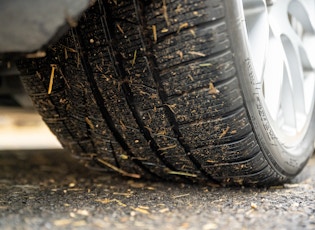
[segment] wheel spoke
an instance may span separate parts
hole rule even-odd
[[[263,73],[263,68],[268,41],[269,31],[268,19],[267,10],[264,0],[243,0],[243,4],[246,16],[246,25],[249,39],[251,42],[250,44],[252,53],[255,54],[255,59],[253,59],[253,63],[255,68],[255,70],[257,77],[262,77]],[[262,79],[257,80],[260,82]]]
[[[315,0],[305,0],[303,1],[292,1],[288,8],[289,14],[291,21],[291,25],[293,29],[300,38],[301,42],[299,45],[299,52],[301,59],[303,68],[309,71],[315,69],[315,52],[311,49],[306,49],[314,46],[315,42]]]
[[[291,41],[284,35],[281,36],[282,43],[284,47],[285,53],[286,53],[287,65],[289,69],[288,80],[291,87],[294,98],[295,109],[296,111],[297,112],[301,114],[305,114],[305,109],[304,88],[304,77],[303,72],[301,66],[301,61],[299,57],[296,49]]]
[[[292,88],[290,82],[290,74],[288,69],[287,66],[284,66],[282,89],[281,90],[281,105],[282,117],[278,117],[278,121],[281,123],[282,121],[283,129],[284,129],[288,132],[294,132],[297,126],[296,117],[296,112],[293,89]]]
[[[266,58],[265,66],[263,76],[262,82],[263,88],[263,93],[267,107],[268,107],[271,117],[276,120],[279,112],[280,106],[280,99],[281,95],[282,85],[284,70],[284,65],[283,58],[279,58],[279,56],[284,57],[284,52],[281,44],[278,39],[276,39],[271,30],[270,34],[268,52]],[[278,75],[280,77],[274,77]]]
[[[300,54],[300,50],[303,45],[301,39],[293,28],[290,22],[288,14],[286,9],[290,8],[289,5],[289,1],[279,1],[270,11],[270,25],[275,34],[279,39],[282,43],[285,53],[287,65],[289,68],[289,81],[294,95],[294,99],[295,109],[300,113],[305,113],[304,86],[304,78],[301,59]]]
[[[313,0],[305,0],[301,1],[295,0],[293,2],[292,0],[288,6],[288,13],[296,18],[302,25],[304,32],[309,33],[313,33],[314,35],[315,29],[314,31],[315,25],[315,15],[313,11],[314,11],[315,7],[315,1]],[[300,35],[302,34],[297,34]]]

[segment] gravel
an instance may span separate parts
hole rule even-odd
[[[0,229],[129,229],[199,229],[203,230],[226,229],[315,229],[315,158],[313,157],[303,172],[291,183],[280,186],[268,188],[220,188],[209,185],[175,184],[170,182],[133,180],[115,175],[102,173],[89,170],[82,166],[76,159],[72,159],[65,150],[46,150],[44,151],[0,151],[0,225]]]

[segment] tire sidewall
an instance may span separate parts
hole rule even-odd
[[[271,166],[279,173],[285,176],[293,176],[302,170],[307,161],[313,152],[315,129],[315,114],[313,109],[311,120],[308,129],[299,144],[288,151],[279,141],[272,128],[262,104],[262,100],[260,88],[256,83],[255,78],[256,80],[254,69],[249,51],[245,21],[241,0],[230,1],[225,1],[227,26],[228,32],[230,36],[231,47],[233,51],[235,64],[237,71],[240,87],[242,91],[245,106],[257,140],[264,155]]]

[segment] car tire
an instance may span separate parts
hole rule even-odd
[[[63,146],[91,166],[106,171],[114,171],[126,176],[135,178],[146,177],[177,181],[208,182],[224,185],[269,185],[283,183],[300,173],[313,151],[315,130],[314,123],[314,68],[302,30],[308,30],[312,23],[297,13],[303,11],[308,17],[309,8],[304,1],[267,1],[268,5],[263,0],[233,1],[208,0],[118,1],[97,1],[82,17],[77,27],[73,28],[57,43],[49,47],[44,58],[20,60],[18,65],[22,74],[22,80],[39,113]],[[283,68],[277,68],[279,63]]]

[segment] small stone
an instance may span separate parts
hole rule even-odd
[[[203,224],[202,230],[211,230],[218,229],[218,228],[217,224],[213,223],[208,223],[204,225]]]

